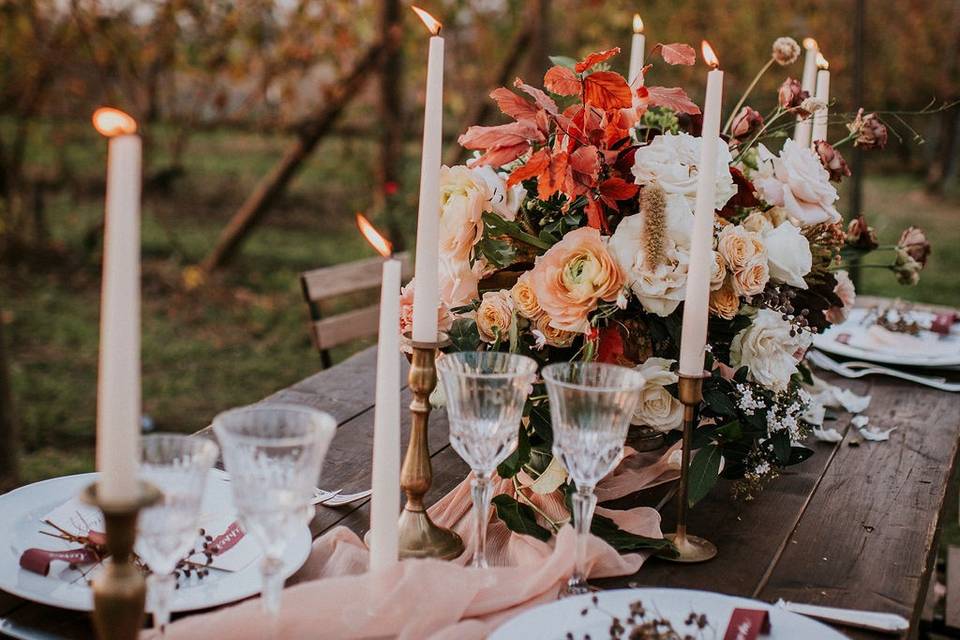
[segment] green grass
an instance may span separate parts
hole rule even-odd
[[[299,271],[372,255],[353,227],[353,212],[369,207],[373,145],[369,142],[330,140],[319,148],[280,203],[250,237],[237,259],[203,288],[188,291],[182,284],[183,269],[198,262],[214,243],[227,218],[283,150],[286,140],[234,132],[198,133],[185,157],[185,176],[169,191],[146,194],[143,221],[143,408],[160,430],[192,432],[205,426],[219,410],[257,400],[320,369],[319,358],[308,338],[306,309],[297,278]],[[63,155],[75,168],[76,188],[48,197],[47,209],[50,231],[60,254],[0,273],[0,302],[9,322],[7,338],[11,345],[14,390],[22,431],[22,482],[91,469],[93,461],[99,290],[99,251],[84,250],[83,237],[102,215],[103,143],[84,128],[65,129]],[[899,287],[889,272],[867,270],[861,291],[959,305],[960,281],[954,275],[960,268],[960,197],[953,195],[941,200],[926,199],[917,180],[906,176],[872,176],[866,183],[866,211],[885,242],[894,243],[901,228],[912,223],[927,228],[935,250],[919,287]],[[408,236],[413,232],[417,163],[403,162],[402,196],[394,204]],[[154,131],[152,169],[164,166],[165,130]],[[30,159],[32,165],[42,167],[57,162],[56,155],[46,151]],[[351,352],[348,346],[334,353],[340,359]],[[38,140],[51,132],[37,129]]]

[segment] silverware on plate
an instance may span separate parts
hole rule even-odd
[[[905,380],[949,392],[960,392],[960,383],[949,383],[942,377],[917,375],[865,362],[855,362],[841,363],[834,360],[820,351],[810,350],[807,354],[807,359],[813,364],[819,368],[830,371],[846,378],[853,379],[859,378],[869,375],[882,375]]]
[[[890,613],[831,607],[788,602],[781,599],[776,602],[774,606],[791,612],[829,622],[837,623],[858,628],[893,634],[899,634],[909,629],[909,620],[899,615]]]

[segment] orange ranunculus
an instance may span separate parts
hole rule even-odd
[[[612,256],[608,253],[605,242],[598,230],[591,227],[584,227],[570,232],[559,242],[538,259],[531,273],[531,284],[541,307],[550,318],[550,325],[557,329],[585,333],[589,327],[588,316],[601,300],[614,302],[624,283],[624,277]]]

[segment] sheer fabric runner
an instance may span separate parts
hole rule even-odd
[[[214,637],[258,640],[262,638],[361,638],[398,637],[402,639],[462,640],[483,638],[502,622],[527,607],[554,599],[573,568],[575,535],[571,526],[564,526],[550,544],[512,532],[491,512],[488,533],[488,557],[492,568],[480,571],[467,566],[473,550],[469,477],[430,509],[431,517],[441,526],[452,527],[463,537],[467,551],[455,561],[422,560],[404,561],[379,574],[367,574],[368,550],[360,538],[346,527],[336,527],[316,540],[310,557],[285,590],[277,628],[273,628],[255,600],[208,613],[186,617],[167,627],[166,637],[198,640]],[[653,460],[630,450],[616,470],[596,487],[599,500],[610,500],[675,479],[678,475],[673,448]],[[649,553],[621,554],[600,539],[592,537],[588,552],[591,578],[631,575],[641,568]],[[597,514],[611,518],[624,530],[651,537],[662,537],[659,512],[646,506],[620,511],[598,507]],[[523,492],[551,520],[562,521],[569,517],[557,495],[544,496]],[[509,480],[500,480],[495,492],[515,495],[514,484]]]

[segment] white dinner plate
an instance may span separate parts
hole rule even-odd
[[[19,488],[0,497],[0,589],[28,600],[56,607],[82,611],[92,611],[92,593],[83,576],[61,564],[46,577],[23,569],[18,564],[23,550],[30,548],[56,549],[55,540],[39,533],[43,527],[41,521],[50,511],[76,496],[98,476],[94,472],[50,479]],[[172,612],[191,611],[224,605],[258,594],[261,586],[260,565],[258,557],[237,572],[211,570],[204,580],[191,579],[183,582],[173,598]],[[235,513],[227,473],[213,469],[208,477],[202,510],[206,512]],[[283,573],[287,578],[302,566],[310,553],[312,540],[309,529],[305,526],[288,547],[284,560]]]
[[[847,320],[831,327],[814,339],[814,346],[821,351],[853,359],[898,366],[906,366],[940,368],[960,368],[960,326],[955,325],[951,333],[942,337],[930,331],[921,329],[917,337],[922,340],[926,349],[923,354],[907,349],[883,348],[870,348],[854,339],[854,344],[845,343],[844,336],[864,337],[868,328],[863,322],[870,310],[865,308],[856,308],[851,311]],[[911,313],[922,326],[932,320],[933,313],[918,310]]]
[[[685,621],[691,612],[705,615],[711,630],[704,637],[723,638],[734,608],[764,609],[770,612],[771,634],[760,636],[767,640],[845,640],[845,636],[830,627],[811,619],[775,607],[769,603],[711,592],[679,589],[643,588],[605,591],[562,599],[533,608],[511,619],[494,631],[488,640],[564,640],[569,632],[576,638],[582,638],[586,635],[596,639],[608,637],[612,614],[623,620],[628,617],[631,602],[641,601],[646,611],[658,617],[668,619],[682,636],[689,633],[698,638],[697,628],[685,626]],[[594,594],[598,597],[603,613],[590,603]],[[584,609],[588,610],[587,615],[581,615]]]

